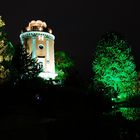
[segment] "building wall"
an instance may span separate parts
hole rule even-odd
[[[36,58],[44,58],[45,64],[45,66],[44,71],[46,72],[50,72],[55,73],[54,55],[54,40],[48,39],[50,38],[45,38],[45,37],[42,39],[40,39],[38,35],[37,37],[36,35],[35,40],[36,38],[35,43],[35,52],[36,50],[35,54]],[[29,53],[32,53],[34,51],[33,48],[33,37],[31,36],[29,37],[25,39],[24,38],[24,43],[25,47]],[[40,50],[39,45],[43,45],[44,46],[42,50],[41,48]]]
[[[49,41],[50,51],[50,70],[54,72],[53,73],[55,72],[55,67],[54,63],[55,65],[54,56],[54,41],[52,40]]]

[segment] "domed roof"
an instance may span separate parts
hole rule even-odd
[[[43,28],[46,28],[47,26],[46,22],[44,22],[40,20],[35,20],[37,21],[33,20],[30,22],[29,22],[28,26],[26,28],[27,31],[37,30],[38,31],[43,31]]]

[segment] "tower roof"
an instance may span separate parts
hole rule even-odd
[[[37,21],[33,20],[30,22],[29,22],[28,26],[26,28],[27,31],[43,31],[43,28],[46,28],[47,26],[46,22],[44,22],[40,20],[35,20]]]

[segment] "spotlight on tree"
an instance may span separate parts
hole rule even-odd
[[[131,49],[129,46],[127,41],[122,36],[117,33],[113,32],[106,32],[102,37],[100,41],[98,42],[95,54],[94,60],[92,64],[92,68],[94,73],[94,85],[97,90],[98,85],[103,85],[100,88],[104,89],[107,96],[108,96],[114,101],[123,101],[125,100],[132,95],[136,93],[136,84],[137,74],[136,69],[135,71],[136,66],[134,62],[134,59],[131,53]]]

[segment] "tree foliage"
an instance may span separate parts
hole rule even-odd
[[[56,73],[58,74],[57,79],[61,80],[65,80],[69,75],[70,70],[73,68],[74,64],[73,60],[72,60],[68,54],[63,51],[59,51],[55,53],[55,65]]]
[[[12,62],[12,66],[10,70],[11,70],[11,77],[12,81],[16,84],[20,81],[24,80],[28,80],[38,77],[39,74],[42,70],[42,68],[39,63],[38,63],[36,58],[32,58],[31,54],[29,54],[25,48],[21,45],[17,46],[16,45],[15,51],[15,55],[13,57]]]
[[[14,49],[12,44],[10,44],[12,43],[8,41],[7,36],[5,30],[5,22],[3,21],[1,15],[0,17],[0,83],[2,83],[6,80],[8,79],[10,73],[9,69],[11,66],[11,61],[14,53]]]
[[[94,74],[94,85],[99,88],[98,85],[102,85],[101,89],[106,91],[108,96],[112,97],[112,98],[121,100],[125,99],[131,95],[132,94],[136,92],[135,90],[136,84],[137,74],[135,70],[136,65],[135,67],[134,59],[131,53],[131,49],[128,45],[128,43],[123,37],[118,34],[114,32],[107,32],[101,39],[98,44],[96,50],[95,57],[93,62],[92,67]]]

